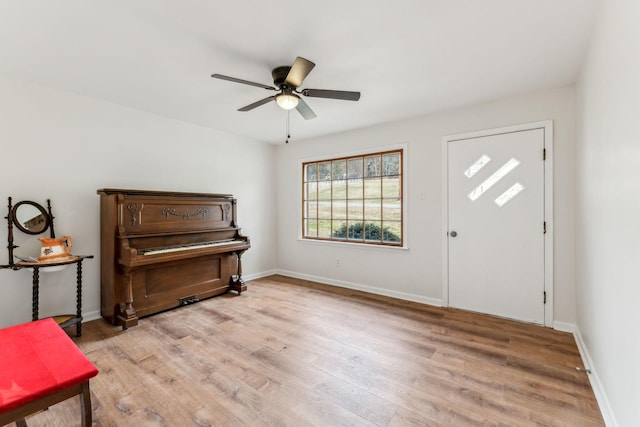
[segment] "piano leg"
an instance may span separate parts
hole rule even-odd
[[[232,275],[230,286],[230,289],[238,292],[238,295],[240,295],[242,291],[246,291],[247,287],[244,281],[241,277],[237,276],[233,277]]]
[[[235,252],[237,256],[237,275],[231,275],[230,284],[230,290],[238,291],[238,295],[240,295],[242,291],[246,291],[247,287],[244,281],[241,276],[242,276],[241,256],[244,251]]]
[[[136,314],[135,310],[133,306],[133,295],[132,280],[133,282],[132,274],[126,271],[126,277],[128,278],[125,293],[126,297],[125,302],[119,304],[119,312],[117,315],[117,322],[121,325],[124,331],[131,326],[136,326],[138,323],[138,318]]]

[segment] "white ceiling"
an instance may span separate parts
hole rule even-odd
[[[188,122],[272,143],[285,142],[286,113],[273,102],[244,113],[235,110],[274,93],[263,89],[210,78],[213,72],[270,85],[272,68],[291,64],[298,55],[317,63],[301,87],[308,88],[361,91],[360,102],[305,98],[318,117],[307,122],[294,110],[291,114],[292,141],[364,127],[543,89],[575,83],[601,0],[273,0],[229,0],[3,0],[0,4],[0,74],[96,98]]]

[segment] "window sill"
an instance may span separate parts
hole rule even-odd
[[[384,245],[366,244],[346,242],[331,240],[321,240],[298,238],[298,242],[305,244],[334,247],[339,246],[347,248],[354,248],[368,250],[396,251],[407,251],[410,249],[406,246],[390,246]]]

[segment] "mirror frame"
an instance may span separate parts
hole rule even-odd
[[[18,229],[24,233],[32,235],[36,235],[41,234],[47,231],[51,225],[51,218],[49,214],[44,207],[37,203],[32,201],[20,201],[13,206],[11,214],[13,223]],[[24,227],[22,223],[18,221],[17,214],[18,208],[24,205],[30,205],[36,208],[42,215],[45,220],[44,226],[41,230],[37,231],[30,230]]]

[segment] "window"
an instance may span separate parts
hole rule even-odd
[[[380,245],[403,246],[403,233],[402,150],[382,152],[303,163],[303,238]]]

